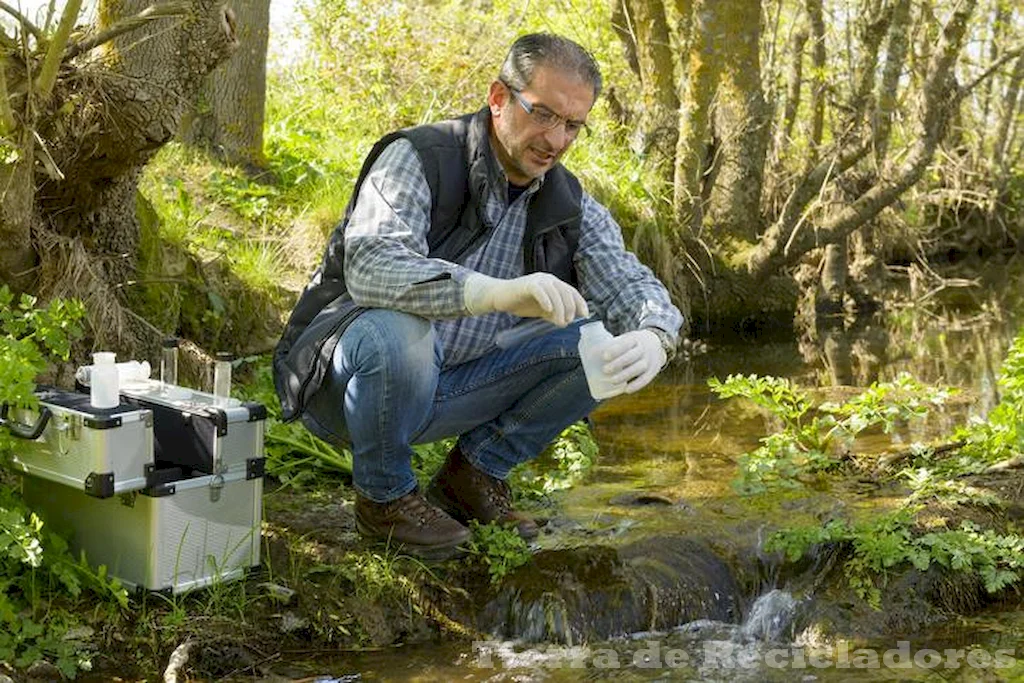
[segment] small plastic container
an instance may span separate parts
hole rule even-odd
[[[90,401],[92,407],[99,409],[115,408],[120,404],[118,369],[115,363],[116,354],[112,352],[98,352],[93,354],[93,364],[89,373]]]
[[[593,398],[598,400],[612,397],[622,393],[625,389],[625,383],[615,383],[604,373],[603,368],[605,361],[602,355],[603,348],[615,338],[606,330],[602,322],[596,321],[583,325],[580,329],[580,338],[578,347],[583,368],[587,379],[588,387]]]
[[[160,377],[162,383],[169,385],[176,385],[178,380],[178,358],[179,340],[175,337],[168,337],[163,340],[161,346],[161,354]]]
[[[214,367],[213,394],[218,397],[226,398],[230,397],[232,365],[233,355],[227,352],[218,352],[215,357]]]

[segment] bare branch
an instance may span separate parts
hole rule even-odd
[[[959,89],[958,95],[961,99],[968,94],[975,88],[993,75],[1004,65],[1008,62],[1024,53],[1024,44],[1017,46],[1003,54],[999,59],[994,62],[980,75],[968,84]]]
[[[756,277],[763,277],[777,268],[794,263],[811,249],[840,240],[878,214],[921,178],[946,130],[949,119],[960,99],[953,72],[958,57],[962,49],[967,22],[978,0],[964,0],[946,24],[938,50],[933,57],[924,89],[925,106],[922,121],[922,134],[908,160],[894,178],[880,181],[854,201],[845,205],[835,214],[816,224],[813,230],[805,230],[797,234],[798,223],[792,219],[803,214],[808,191],[825,183],[833,174],[829,168],[822,169],[820,164],[813,170],[820,175],[812,181],[809,173],[791,196],[781,218],[765,233],[759,245],[752,250],[747,259],[748,271]],[[852,148],[857,153],[865,148]]]
[[[108,28],[69,46],[64,53],[63,59],[67,60],[92,49],[121,35],[134,31],[157,19],[182,16],[187,14],[189,9],[189,3],[182,0],[172,0],[151,5],[137,14],[120,20]]]
[[[16,9],[4,2],[0,1],[0,9],[14,17],[21,25],[39,41],[44,38],[42,31],[37,27]]]

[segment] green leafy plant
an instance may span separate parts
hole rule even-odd
[[[875,383],[862,393],[843,403],[823,403],[814,407],[807,394],[787,380],[771,377],[731,375],[723,382],[714,377],[709,380],[710,389],[723,398],[741,397],[751,401],[781,423],[781,429],[763,438],[759,448],[739,457],[740,474],[735,487],[742,493],[758,493],[774,489],[800,487],[802,479],[835,469],[842,463],[837,453],[846,453],[858,436],[872,428],[889,434],[900,424],[926,415],[929,409],[942,406],[954,391],[948,388],[924,386],[904,372],[891,382]]]
[[[64,601],[79,597],[85,588],[124,607],[127,602],[126,593],[117,582],[108,579],[103,569],[95,573],[82,558],[77,560],[69,554],[67,542],[44,527],[43,522],[27,508],[9,479],[0,476],[0,661],[8,661],[18,666],[26,666],[41,658],[50,659],[68,678],[89,667],[91,652],[89,644],[69,636],[69,630],[76,625],[75,619],[60,606]],[[5,285],[0,288],[0,402],[13,409],[34,409],[38,407],[35,379],[55,360],[67,360],[73,340],[82,334],[81,321],[85,310],[80,302],[56,300],[39,307],[35,298],[26,295],[16,298]],[[0,462],[20,444],[4,431],[0,430]]]
[[[494,523],[483,525],[474,520],[469,523],[473,535],[468,544],[468,549],[471,556],[477,558],[487,569],[492,585],[497,585],[509,574],[530,561],[531,555],[526,543],[512,526],[504,526]]]
[[[580,422],[567,427],[552,444],[536,458],[514,468],[510,474],[509,482],[518,497],[537,499],[557,491],[567,489],[579,482],[592,468],[598,456],[598,447],[589,428],[585,422]]]
[[[945,473],[966,473],[982,471],[991,464],[1003,461],[1024,452],[1024,331],[1017,335],[1001,367],[998,382],[1001,393],[1000,402],[984,418],[976,417],[955,433],[954,439],[965,441],[958,457],[947,462],[944,467]]]
[[[953,480],[937,475],[926,467],[917,467],[904,469],[900,474],[911,488],[911,493],[907,500],[910,503],[933,501],[947,507],[970,505],[998,508],[1004,505],[1003,501],[997,496],[987,491],[979,489],[961,481]]]
[[[768,551],[782,551],[791,562],[797,560],[813,546],[828,543],[842,544],[849,548],[850,556],[844,567],[849,586],[862,598],[878,610],[881,603],[881,587],[885,585],[888,572],[910,566],[925,572],[933,564],[955,571],[970,573],[979,577],[988,592],[996,593],[1019,581],[1024,564],[1024,538],[1014,533],[1000,534],[990,529],[982,530],[976,524],[965,520],[958,529],[934,531],[923,534],[915,533],[914,508],[907,507],[853,526],[844,520],[833,520],[821,527],[801,527],[782,530],[770,536],[765,546]]]

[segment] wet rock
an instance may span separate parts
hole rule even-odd
[[[255,656],[242,641],[229,640],[224,642],[219,642],[202,645],[193,655],[195,668],[207,675],[218,677],[225,676],[239,672],[252,670],[256,662]]]
[[[27,679],[32,683],[55,683],[63,681],[64,677],[58,668],[54,665],[44,660],[38,660],[30,665],[26,672]]]
[[[671,506],[675,505],[675,501],[668,497],[662,494],[650,492],[628,492],[614,497],[608,502],[612,505],[623,506],[643,506],[658,505]]]
[[[739,616],[739,589],[726,564],[701,542],[690,538],[660,536],[642,540],[617,549],[600,546],[544,551],[535,555],[532,563],[520,569],[508,579],[502,592],[486,606],[479,618],[481,630],[530,642],[559,642],[571,645],[647,630],[671,628],[678,624],[706,618],[722,621],[736,621]]]
[[[2,674],[0,674],[0,683],[14,683],[13,679],[6,675]]]
[[[583,525],[577,521],[568,517],[552,517],[543,528],[543,532],[549,534],[562,531],[571,532],[580,531],[584,529]]]

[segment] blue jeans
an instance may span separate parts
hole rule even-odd
[[[511,468],[538,455],[563,429],[589,414],[598,403],[590,396],[577,348],[580,322],[526,341],[512,348],[496,350],[476,360],[442,370],[442,353],[430,320],[389,309],[371,309],[361,314],[344,333],[334,352],[332,364],[323,384],[310,401],[302,418],[312,432],[338,447],[352,447],[353,479],[357,493],[376,502],[389,502],[410,492],[418,485],[411,468],[412,444],[430,442],[458,435],[460,449],[475,466],[491,476],[504,480]]]

